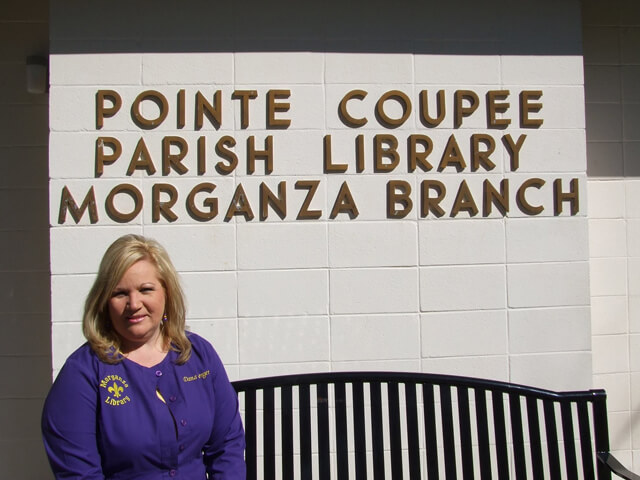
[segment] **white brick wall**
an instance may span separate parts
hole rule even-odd
[[[47,200],[47,110],[48,96],[28,94],[26,86],[26,58],[31,55],[46,55],[48,50],[48,3],[38,0],[29,4],[8,0],[0,6],[0,246],[0,328],[0,438],[0,463],[4,475],[14,478],[35,479],[52,478],[42,444],[39,421],[43,402],[51,379],[51,334],[49,294],[50,290]]]
[[[485,37],[492,21],[480,30],[470,17],[456,24],[454,43],[424,49],[424,38],[412,38],[414,49],[374,48],[368,54],[355,49],[312,48],[287,53],[267,47],[284,38],[305,41],[294,25],[282,29],[277,39],[255,25],[261,49],[244,48],[190,49],[196,37],[204,43],[218,41],[215,35],[168,29],[170,49],[128,47],[113,55],[127,38],[116,29],[106,41],[98,22],[94,31],[68,21],[65,6],[54,6],[52,25],[51,89],[50,206],[54,369],[58,369],[77,342],[82,301],[103,250],[115,238],[128,230],[157,238],[168,248],[183,280],[188,299],[190,328],[210,338],[219,348],[233,378],[297,371],[364,369],[429,370],[491,377],[560,388],[583,388],[591,383],[589,327],[589,246],[586,192],[583,76],[578,35],[579,13],[577,2],[566,10],[527,18],[526,22],[553,22],[558,41],[569,47],[561,53],[529,55],[525,36],[498,28],[500,40]],[[486,133],[495,140],[494,169],[457,172],[453,167],[436,171],[450,136],[454,135],[469,166],[471,134]],[[116,184],[132,183],[145,199],[140,214],[130,223],[118,223],[107,215],[103,201]],[[129,114],[132,101],[145,90],[157,90],[168,100],[169,114],[159,127],[143,131]],[[404,125],[389,130],[374,115],[378,99],[389,90],[403,91],[411,101],[411,111]],[[58,223],[61,191],[66,185],[79,203],[93,185],[100,222],[91,226],[87,213],[77,226],[69,214],[64,225]],[[196,197],[198,206],[207,197],[218,199],[218,216],[204,223],[190,217],[185,202],[190,190],[203,181],[216,184],[214,192]],[[413,134],[429,135],[433,141],[432,172],[409,171],[406,138]],[[190,148],[182,163],[189,171],[162,176],[162,139],[169,135],[183,137]],[[390,134],[398,138],[400,162],[392,172],[376,172],[373,159],[374,135]],[[442,218],[420,216],[420,184],[425,179],[440,181],[447,189]],[[409,183],[413,208],[403,219],[387,219],[386,188],[390,179]],[[341,24],[338,18],[322,24],[324,14],[307,23],[323,29],[332,40],[377,37],[366,22]],[[175,221],[152,221],[152,187],[165,182],[176,188]],[[487,219],[482,214],[483,180],[498,186],[503,179],[510,180],[509,213],[505,217],[494,207]],[[222,118],[219,130],[208,122],[196,130],[194,96],[198,90],[209,100],[221,90]],[[426,128],[421,121],[419,95],[427,89],[432,103],[438,90],[444,90],[447,116],[438,128]],[[489,90],[509,90],[509,110],[497,117],[512,119],[507,129],[488,128],[485,97]],[[545,119],[541,128],[520,128],[519,91],[542,90],[543,110],[530,116]],[[561,178],[565,192],[572,178],[579,179],[581,210],[574,216],[565,202],[560,216],[553,215],[553,181]],[[229,176],[216,172],[215,144],[224,134],[235,138],[239,165]],[[116,137],[122,145],[122,157],[95,178],[96,138]],[[114,89],[122,98],[122,109],[97,130],[95,113],[96,91]],[[267,93],[283,89],[290,91],[288,111],[276,112],[276,118],[291,119],[289,128],[267,129]],[[266,174],[264,161],[258,160],[253,175],[246,168],[247,139],[253,136],[260,151],[268,135],[273,137],[273,173]],[[457,129],[452,125],[456,90],[474,90],[480,99],[478,110]],[[260,219],[260,184],[275,192],[286,183],[286,217],[269,208],[267,219]],[[362,128],[347,128],[337,113],[341,97],[355,88],[367,91],[365,99],[348,102],[350,115],[369,119]],[[148,148],[156,173],[125,173],[140,138]],[[466,181],[480,212],[472,217],[464,210],[454,217],[449,215],[462,180]],[[533,177],[544,179],[544,187],[527,189],[526,200],[545,209],[536,217],[523,212],[515,199],[521,183]],[[299,179],[320,182],[309,209],[321,211],[317,220],[296,220],[308,191],[294,186]],[[233,194],[242,185],[255,218],[224,218]],[[359,213],[353,220],[343,213],[330,218],[338,193],[346,181]],[[501,140],[504,134],[526,135],[517,172],[511,172],[510,157]],[[348,165],[345,173],[323,173],[323,136],[332,135],[333,163]],[[235,90],[256,90],[257,97],[249,102],[249,125],[242,128],[240,101],[231,97]],[[206,136],[206,175],[197,175],[197,141]],[[356,135],[364,135],[365,165],[361,172],[356,171]],[[185,89],[185,127],[177,125],[177,94]],[[453,11],[444,7],[430,25],[437,31]],[[395,119],[403,113],[398,102],[388,100],[384,111]],[[117,207],[130,212],[132,200],[120,194]],[[524,28],[524,18],[514,12],[507,23]],[[143,115],[157,116],[157,107],[145,101]],[[140,46],[157,38],[142,30]],[[496,41],[509,46],[509,54],[501,54]],[[243,17],[245,33],[252,21]],[[540,364],[555,369],[550,376]]]
[[[640,345],[637,336],[640,314],[638,307],[638,240],[637,230],[639,180],[638,176],[640,161],[638,154],[638,50],[640,46],[640,14],[635,1],[619,0],[605,6],[595,1],[584,2],[584,50],[589,191],[589,239],[591,280],[593,371],[593,386],[607,388],[612,443],[622,461],[638,470],[640,463],[640,437],[637,426],[640,397],[638,378]]]

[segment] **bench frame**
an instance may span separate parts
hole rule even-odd
[[[627,470],[610,454],[605,390],[557,392],[498,381],[438,374],[386,372],[331,372],[270,377],[236,381],[233,385],[241,398],[246,435],[247,478],[282,479],[293,479],[297,462],[296,478],[311,479],[315,473],[322,479],[346,479],[355,472],[356,480],[365,479],[369,473],[376,480],[385,478],[427,480],[465,478],[499,479],[558,478],[610,479],[612,473],[629,480],[640,480],[638,476]],[[294,403],[297,415],[299,451],[294,452]],[[366,429],[370,434],[370,455],[368,471],[365,447]],[[276,428],[281,436],[280,452],[276,453]],[[317,425],[312,426],[311,409],[317,410]],[[262,469],[258,465],[259,443],[262,443]],[[348,450],[348,431],[353,435],[352,450]],[[318,455],[316,472],[312,468],[312,458]],[[489,436],[489,418],[493,418],[491,442]],[[388,445],[384,445],[384,428],[388,430]],[[436,415],[440,418],[440,429],[436,435]],[[406,428],[406,440],[402,439],[401,424]],[[365,406],[365,390],[371,405]],[[348,424],[348,408],[354,422]],[[542,468],[545,455],[547,472]],[[473,449],[477,449],[474,467]],[[541,431],[547,441],[541,442]],[[477,437],[472,441],[472,428]],[[495,460],[491,463],[490,448]]]

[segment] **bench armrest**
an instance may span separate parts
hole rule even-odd
[[[608,452],[599,452],[597,455],[598,460],[603,463],[614,473],[620,477],[629,480],[640,480],[640,476],[632,472],[627,469],[612,455]]]

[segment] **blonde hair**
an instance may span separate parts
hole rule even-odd
[[[184,296],[177,273],[165,249],[157,241],[129,233],[119,238],[110,245],[102,258],[96,278],[85,302],[83,321],[83,333],[91,347],[101,360],[110,363],[118,363],[124,358],[121,349],[121,339],[112,327],[108,311],[108,302],[115,288],[127,270],[135,263],[141,260],[148,260],[154,264],[166,293],[165,306],[166,320],[162,323],[161,332],[165,341],[169,348],[180,353],[176,363],[183,364],[188,360],[191,354],[191,343],[185,334],[185,320],[186,310]]]

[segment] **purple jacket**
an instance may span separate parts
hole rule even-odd
[[[151,368],[144,367],[126,359],[114,365],[101,362],[88,345],[84,344],[68,358],[49,392],[43,411],[42,426],[45,447],[56,478],[99,479],[234,479],[245,480],[244,433],[238,409],[238,400],[217,353],[207,341],[195,334],[188,334],[193,346],[191,358],[183,365],[174,364],[177,354],[171,350],[161,363]],[[164,400],[159,400],[158,391]]]

